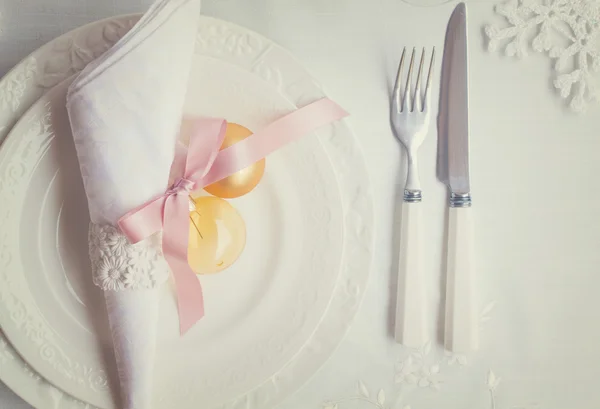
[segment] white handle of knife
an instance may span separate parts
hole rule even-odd
[[[449,212],[446,296],[445,334],[445,349],[455,353],[465,353],[476,350],[478,346],[478,327],[474,293],[473,224],[471,207],[450,207]]]
[[[402,213],[400,243],[396,310],[395,319],[395,340],[408,347],[419,348],[426,342],[425,317],[425,306],[422,263],[422,211],[420,202],[402,202]]]

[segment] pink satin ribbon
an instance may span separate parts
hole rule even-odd
[[[264,158],[281,147],[320,127],[340,119],[348,115],[341,107],[331,100],[324,98],[297,110],[269,124],[266,128],[219,152],[225,135],[226,123],[225,119],[207,118],[191,118],[190,144],[186,150],[180,144],[176,150],[173,168],[180,170],[180,176],[164,194],[131,211],[119,220],[119,227],[132,243],[136,243],[161,230],[163,231],[162,241],[164,256],[172,271],[176,287],[181,335],[187,332],[204,314],[203,296],[200,282],[188,264],[187,253],[189,233],[189,194],[194,190],[204,187],[233,174]]]

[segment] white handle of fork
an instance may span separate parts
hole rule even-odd
[[[422,263],[422,232],[421,225],[422,211],[420,202],[412,203],[403,201],[402,210],[398,278],[396,311],[395,320],[395,340],[408,347],[419,348],[426,342],[425,315],[425,305]]]
[[[445,336],[445,349],[455,353],[466,353],[476,350],[478,346],[478,327],[474,295],[473,226],[471,207],[459,208],[449,208],[446,295]]]

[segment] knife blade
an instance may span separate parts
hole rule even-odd
[[[449,20],[443,59],[440,117],[440,145],[438,149],[438,178],[449,186],[452,193],[462,196],[470,192],[469,161],[469,134],[468,111],[469,106],[468,89],[468,53],[466,16],[466,7],[463,2],[456,6]]]
[[[438,149],[438,178],[448,185],[450,192],[448,223],[448,244],[446,272],[445,348],[455,353],[466,353],[478,348],[478,333],[476,309],[474,298],[473,227],[471,208],[469,160],[469,109],[467,15],[465,3],[460,3],[455,8],[448,23],[442,68],[442,84],[440,102]]]

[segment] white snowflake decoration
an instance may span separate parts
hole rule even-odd
[[[585,111],[588,103],[599,99],[597,79],[600,68],[600,0],[513,0],[496,6],[496,13],[504,17],[509,25],[492,25],[485,27],[485,32],[489,40],[488,49],[493,52],[503,45],[505,54],[509,56],[525,57],[529,48],[537,52],[543,53],[555,60],[555,72],[553,76],[553,83],[563,98],[569,98],[571,108],[577,112]]]

